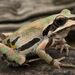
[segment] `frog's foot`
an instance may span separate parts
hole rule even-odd
[[[52,39],[52,45],[51,43],[50,47],[54,47],[56,49],[60,49],[60,53],[62,53],[64,49],[65,51],[66,49],[66,55],[70,54],[69,53],[69,49],[75,49],[73,48],[69,45],[67,43],[65,39],[58,35],[55,35]]]
[[[54,59],[53,63],[54,67],[58,68],[58,69],[62,68],[60,67],[62,64],[60,61],[65,59],[65,57],[62,57],[58,59]]]
[[[74,47],[72,47],[66,43],[62,43],[64,44],[56,45],[55,47],[56,51],[58,49],[60,49],[60,53],[64,52],[62,51],[65,50],[66,50],[66,55],[68,56],[70,48],[71,49],[75,49]]]
[[[64,49],[66,50],[66,54],[68,57],[69,51],[70,48],[71,50],[71,46],[65,43],[66,44],[61,45],[60,49],[60,53],[62,53]]]
[[[51,47],[53,47],[57,50],[60,49],[60,53],[62,53],[64,49],[65,51],[66,49],[66,54],[68,57],[69,51],[69,49],[75,49],[75,48],[73,48],[69,45],[67,43],[65,39],[63,38],[64,39],[60,38],[54,38],[52,42]]]
[[[54,63],[53,63],[56,68],[61,69],[61,67],[68,67],[75,68],[75,65],[71,64],[69,64],[61,63],[60,61],[65,59],[65,57],[62,57],[58,59],[54,59]]]

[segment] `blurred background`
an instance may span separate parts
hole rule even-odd
[[[7,33],[15,31],[23,25],[28,24],[26,23],[31,23],[31,22],[40,18],[41,18],[52,15],[53,14],[55,14],[59,12],[63,9],[66,8],[70,10],[71,10],[71,11],[74,15],[75,11],[75,0],[0,0],[0,33],[4,32]],[[61,72],[61,70],[53,69],[50,67],[49,66],[49,65],[44,62],[35,62],[35,64],[30,65],[32,66],[27,67],[11,68],[7,66],[7,65],[2,62],[0,62],[0,75],[75,75],[75,69],[65,69],[67,70],[63,69]],[[71,53],[74,57],[72,60],[71,58],[71,62],[73,59],[74,64],[75,63],[75,53]]]
[[[70,9],[72,12],[73,13],[75,13],[75,0],[0,0],[0,32],[9,32],[14,31],[20,27],[20,26],[26,24],[24,23],[28,23],[40,18],[48,16],[59,12],[63,9],[66,8]]]

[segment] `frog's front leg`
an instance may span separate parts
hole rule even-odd
[[[55,47],[55,49],[60,49],[60,53],[62,53],[65,48],[66,51],[66,55],[70,54],[69,53],[69,49],[75,49],[73,48],[69,45],[67,44],[66,40],[62,37],[58,35],[54,35],[56,36],[53,36],[52,41],[52,43],[50,47]]]

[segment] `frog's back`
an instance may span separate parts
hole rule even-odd
[[[38,36],[42,36],[42,32],[44,27],[44,24],[40,22],[40,24],[38,21],[36,22],[37,21],[33,22],[27,25],[22,26],[21,28],[8,37],[3,41],[4,44],[8,44],[9,39],[10,41],[11,42],[17,38],[17,42],[16,40],[15,44],[20,46],[21,45],[26,43],[34,39],[34,38],[38,38]]]

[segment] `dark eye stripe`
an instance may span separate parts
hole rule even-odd
[[[21,51],[31,47],[36,43],[40,41],[40,39],[39,38],[35,38],[33,39],[27,43],[26,43],[17,49],[17,50],[21,50]]]
[[[43,32],[43,36],[47,35],[49,31],[53,31],[57,29],[59,27],[53,23],[54,24],[49,25]]]
[[[59,27],[65,24],[68,19],[67,17],[62,17],[64,18],[60,17],[62,18],[58,17],[60,18],[55,18],[55,19],[52,24],[48,25],[48,27],[44,30],[42,34],[43,34],[43,36],[47,35],[49,31],[54,31]]]

